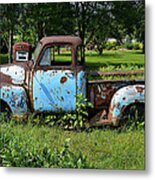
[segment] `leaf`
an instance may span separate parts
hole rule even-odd
[[[80,121],[80,127],[83,127],[83,121]]]

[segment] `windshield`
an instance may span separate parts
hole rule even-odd
[[[41,43],[38,43],[36,48],[33,54],[33,59],[35,63],[38,56],[41,49]]]

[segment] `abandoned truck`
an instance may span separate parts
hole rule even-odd
[[[102,80],[98,80],[88,81],[87,78],[88,72],[85,71],[83,53],[81,49],[82,42],[79,37],[69,36],[53,36],[42,38],[35,49],[32,61],[31,58],[32,52],[30,44],[22,42],[23,43],[16,43],[13,47],[14,56],[13,63],[9,64],[0,65],[0,111],[10,111],[14,114],[20,116],[24,116],[30,112],[50,113],[73,112],[76,110],[76,95],[81,94],[93,103],[94,107],[90,112],[92,119],[96,119],[96,125],[112,124],[113,126],[117,126],[124,111],[133,104],[139,105],[136,107],[144,107],[145,91],[144,80],[112,80],[108,81]],[[124,72],[120,71],[110,72],[89,72],[89,75],[104,74],[121,74],[144,73],[140,71],[130,71]],[[70,57],[68,54],[64,57],[68,58],[61,60],[61,56],[58,56],[60,52],[60,48],[63,53],[70,50]],[[63,51],[64,47],[67,50]]]

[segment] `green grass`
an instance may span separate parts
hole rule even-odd
[[[102,55],[100,56],[95,52],[90,53],[86,52],[86,65],[91,67],[92,66],[96,66],[113,65],[119,66],[124,65],[144,65],[144,54],[143,54],[139,51],[104,51]]]
[[[33,149],[37,149],[38,152],[41,152],[46,145],[52,152],[56,149],[61,152],[64,143],[67,138],[70,138],[70,151],[75,154],[81,153],[86,158],[87,164],[87,168],[106,169],[124,169],[122,170],[128,169],[133,170],[131,169],[143,170],[145,165],[144,164],[144,132],[139,130],[123,132],[119,133],[117,130],[103,129],[94,129],[89,132],[84,131],[82,132],[69,131],[65,131],[60,128],[56,127],[38,126],[34,126],[30,123],[24,125],[20,124],[6,123],[2,123],[1,128],[1,133],[4,135],[9,134],[13,136],[13,139],[15,139],[27,149],[30,151]],[[15,141],[13,140],[9,143],[11,144]],[[15,154],[17,159],[19,154]]]
[[[119,50],[115,51],[104,51],[102,55],[99,56],[97,52],[93,51],[86,51],[85,55],[86,55],[85,59],[86,63],[86,67],[92,69],[94,68],[92,67],[101,67],[101,68],[105,66],[105,67],[109,66],[122,67],[122,68],[130,65],[134,65],[137,67],[145,66],[144,65],[144,54],[140,52],[142,51],[136,50],[130,50],[122,51]],[[66,52],[65,54],[64,52],[59,55],[60,56],[56,55],[56,60],[61,61],[70,61],[71,57],[70,59],[71,55],[70,54]]]

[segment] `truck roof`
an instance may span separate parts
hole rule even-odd
[[[82,44],[82,41],[80,37],[74,36],[51,36],[47,37],[43,37],[40,41],[42,45],[51,44],[51,43],[56,44],[54,43],[65,44],[71,44],[73,46],[78,46]]]

